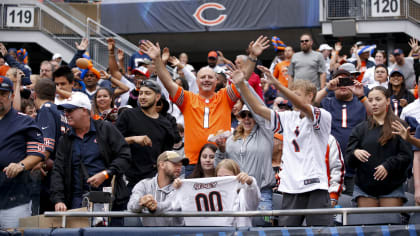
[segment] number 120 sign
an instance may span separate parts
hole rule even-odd
[[[34,25],[34,8],[28,7],[7,7],[7,16],[6,25],[9,27],[33,27]]]
[[[372,13],[371,16],[374,17],[385,17],[400,16],[401,7],[400,4],[400,0],[371,0],[371,9]]]

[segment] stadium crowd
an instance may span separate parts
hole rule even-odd
[[[58,52],[49,60],[42,61],[40,68],[29,68],[27,51],[6,47],[0,42],[0,224],[0,228],[18,228],[19,218],[41,214],[46,211],[64,211],[83,207],[88,192],[112,190],[112,210],[156,213],[168,211],[224,211],[273,210],[273,194],[282,194],[281,209],[334,208],[343,194],[351,196],[355,207],[402,206],[407,200],[405,192],[413,192],[416,205],[420,205],[420,104],[417,85],[420,78],[420,46],[415,38],[408,42],[411,50],[406,58],[402,49],[396,48],[389,54],[373,45],[357,42],[345,53],[340,41],[331,46],[323,43],[315,51],[311,34],[304,34],[299,37],[300,49],[296,52],[277,37],[260,36],[232,61],[225,57],[221,51],[209,51],[207,59],[208,65],[197,69],[188,63],[188,54],[184,52],[176,57],[157,43],[142,39],[139,43],[139,51],[132,55],[126,68],[122,50],[116,48],[114,39],[108,38],[109,66],[106,71],[96,69],[86,53],[89,43],[87,38],[76,44],[77,52],[67,65]],[[142,218],[142,224],[146,226],[217,225],[252,226],[301,226],[305,218],[307,225],[333,225],[333,218],[329,215],[282,217],[207,219],[199,218]],[[258,57],[272,46],[277,54],[270,65],[264,66]],[[121,220],[114,219],[110,225],[122,225]]]

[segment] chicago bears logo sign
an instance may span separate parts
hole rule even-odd
[[[222,5],[218,3],[211,2],[200,5],[192,16],[201,24],[207,26],[215,26],[221,23],[225,20],[227,16],[226,14],[222,14],[220,15],[215,19],[211,20],[205,19],[205,17],[203,15],[204,11],[206,11],[208,9],[215,9],[219,11],[222,11],[226,9],[223,5]]]

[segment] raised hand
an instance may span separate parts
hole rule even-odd
[[[334,50],[337,52],[341,51],[342,47],[342,46],[341,42],[336,42],[334,46]]]
[[[119,61],[125,60],[124,59],[124,51],[122,49],[118,49],[117,52],[117,57]]]
[[[228,67],[228,71],[226,72],[230,77],[230,78],[233,82],[233,83],[237,84],[243,82],[245,80],[243,71],[240,70],[234,65],[230,67]]]
[[[141,44],[140,49],[141,52],[147,54],[150,58],[154,60],[160,57],[161,50],[159,44],[159,43],[154,44],[148,40],[146,40]]]
[[[407,141],[408,138],[410,134],[410,127],[405,128],[403,124],[400,121],[396,120],[397,121],[393,121],[392,126],[393,131],[391,132],[394,134],[401,136],[402,139]]]
[[[76,41],[75,44],[77,49],[79,50],[83,50],[83,51],[87,50],[87,49],[89,42],[87,38],[83,38],[81,42],[80,43],[79,45]]]
[[[108,51],[111,51],[113,54],[115,47],[115,40],[113,38],[109,38],[107,39],[108,47]]]
[[[106,71],[102,70],[99,71],[100,75],[100,78],[106,80],[110,78],[110,76]]]
[[[172,66],[177,67],[181,66],[181,64],[179,60],[175,56],[171,56],[170,58],[169,56],[168,62],[171,63]]]
[[[162,57],[161,55],[162,59],[162,62],[165,64],[167,64],[167,62],[170,56],[170,53],[169,48],[165,47],[162,51]]]
[[[418,44],[418,40],[414,38],[410,38],[409,43],[408,43],[411,48],[412,48],[413,52],[413,53],[417,53],[420,49],[420,46]]]
[[[354,95],[358,97],[362,97],[364,94],[364,89],[363,84],[356,80],[354,80],[354,86],[350,86],[350,89]]]
[[[338,87],[339,79],[337,78],[333,78],[335,79],[330,80],[327,84],[326,86],[328,90],[333,91],[337,89]]]
[[[272,83],[278,80],[273,76],[271,72],[268,68],[261,65],[258,65],[257,67],[260,71],[264,73],[268,83],[270,84],[274,84]]]
[[[251,42],[249,49],[250,54],[253,56],[257,57],[266,49],[270,46],[269,42],[270,42],[266,36],[260,36],[255,42]]]

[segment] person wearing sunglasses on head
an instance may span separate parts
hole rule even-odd
[[[298,52],[293,55],[291,61],[289,68],[289,73],[292,79],[297,79],[308,80],[315,84],[318,90],[325,87],[326,83],[326,70],[325,61],[323,55],[319,52],[313,51],[312,48],[313,42],[312,38],[310,34],[305,33],[300,36],[300,42],[301,52]]]

